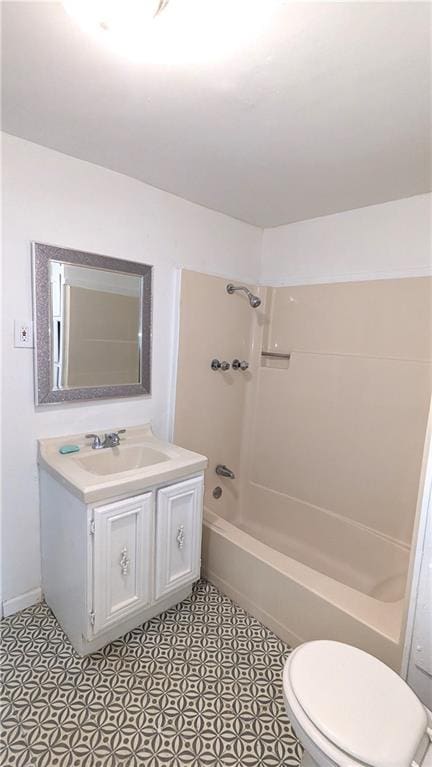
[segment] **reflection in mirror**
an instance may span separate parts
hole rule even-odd
[[[152,302],[152,267],[147,264],[33,242],[33,287],[35,334],[35,399],[37,405],[101,398],[149,395],[151,391],[151,324]]]
[[[138,384],[140,380],[140,319],[141,277],[104,270],[51,261],[50,265],[52,342],[52,389],[128,384]]]

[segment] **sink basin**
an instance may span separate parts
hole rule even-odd
[[[85,434],[76,434],[39,440],[38,459],[40,467],[67,486],[69,490],[81,500],[89,504],[128,495],[140,494],[158,484],[173,482],[184,477],[203,471],[209,463],[205,457],[181,447],[155,437],[149,424],[128,428],[118,447],[95,450],[90,447]],[[77,445],[80,451],[63,454],[58,451],[66,444]]]
[[[150,447],[142,446],[121,446],[114,448],[107,448],[93,454],[82,457],[77,459],[77,463],[86,471],[96,475],[104,475],[117,474],[132,470],[146,467],[170,460],[169,456],[161,452]]]

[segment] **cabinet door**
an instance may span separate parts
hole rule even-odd
[[[151,492],[137,497],[109,504],[94,510],[93,577],[93,613],[94,633],[97,633],[120,621],[131,613],[150,604],[151,600],[151,590],[153,538],[152,512],[153,502]]]
[[[156,599],[160,598],[183,585],[199,578],[200,572],[200,562],[202,515],[203,477],[198,477],[171,485],[159,490],[157,494],[156,531]]]

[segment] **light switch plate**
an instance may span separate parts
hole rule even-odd
[[[32,321],[26,320],[15,320],[14,325],[14,348],[33,348],[33,325]]]

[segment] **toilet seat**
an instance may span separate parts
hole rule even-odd
[[[402,679],[380,661],[359,649],[333,641],[322,640],[307,643],[294,650],[286,665],[284,673],[284,691],[288,706],[306,735],[330,759],[328,763],[349,767],[364,765],[371,767],[409,767],[426,735],[429,720],[422,704]]]

